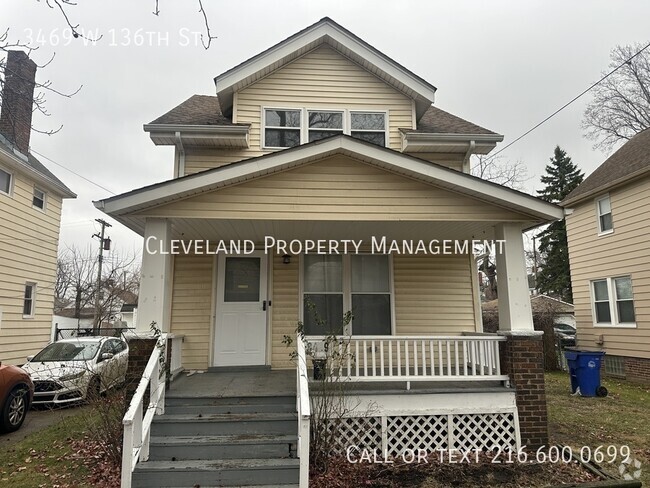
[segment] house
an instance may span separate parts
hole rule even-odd
[[[223,403],[252,409],[250,396],[281,395],[293,418],[273,409],[281,400],[263,405],[298,432],[300,486],[306,486],[310,390],[302,341],[298,343],[298,365],[291,360],[283,337],[295,337],[298,321],[304,322],[310,343],[320,344],[322,331],[308,310],[311,303],[331,326],[339,325],[345,310],[355,315],[343,333],[354,358],[341,373],[347,380],[370,387],[362,399],[378,407],[373,416],[364,408],[350,412],[339,438],[395,455],[415,443],[422,449],[541,445],[548,442],[540,336],[533,330],[521,230],[563,218],[561,207],[469,175],[469,156],[489,153],[504,137],[433,106],[436,88],[327,17],[215,78],[216,96],[195,95],[144,127],[156,145],[175,147],[173,178],[95,203],[98,208],[145,238],[137,326],[144,332],[152,322],[182,341],[182,368],[209,372],[178,380],[167,400],[166,413],[151,426],[154,437],[219,432],[206,415]],[[238,477],[254,468],[264,471],[266,483],[289,482],[279,474],[296,467],[291,459],[224,464],[211,473],[196,457],[182,458],[157,444],[141,455],[133,438],[147,439],[149,430],[138,433],[140,416],[134,403],[125,432],[123,485],[186,484],[183,472],[193,472],[192,482],[213,486],[218,475],[233,485],[253,484]],[[504,244],[498,255],[500,335],[483,335],[476,263],[467,242],[477,239]],[[178,416],[201,411],[201,419]],[[139,459],[138,463],[131,481],[130,466]],[[249,425],[231,428],[244,434]],[[206,456],[206,447],[191,456]],[[257,451],[249,447],[239,457]]]
[[[530,296],[531,308],[533,316],[551,313],[554,315],[553,320],[555,324],[565,324],[576,328],[575,324],[574,305],[541,293],[541,295]],[[498,316],[498,299],[482,303],[483,314],[494,315]]]
[[[646,129],[636,135],[608,158],[562,202],[568,213],[566,220],[578,341],[577,346],[583,349],[606,352],[604,373],[646,383],[650,382],[650,319],[647,312],[650,301],[650,242],[648,235],[650,220],[647,209],[650,204],[650,130]]]
[[[5,65],[0,124],[0,360],[12,364],[22,364],[27,356],[35,353],[50,341],[62,201],[76,196],[29,151],[33,97],[37,65],[22,51],[8,51]]]

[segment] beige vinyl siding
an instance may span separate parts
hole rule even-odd
[[[295,338],[295,334],[299,315],[299,257],[295,255],[290,264],[284,264],[281,256],[275,255],[273,259],[272,283],[271,330],[271,342],[272,346],[271,363],[273,369],[295,368],[295,363],[290,360],[291,349],[282,343],[284,336],[288,335]]]
[[[432,256],[422,255],[394,255],[393,260],[393,274],[395,301],[396,331],[397,335],[453,335],[469,331],[476,331],[475,298],[472,282],[470,256],[464,255],[453,256],[449,255]]]
[[[171,320],[171,332],[184,336],[182,355],[183,367],[187,370],[205,370],[209,365],[209,360],[211,343],[213,284],[213,271],[214,256],[208,255],[176,255],[174,259]]]
[[[650,214],[647,210],[650,203],[650,179],[645,179],[609,193],[611,201],[614,233],[598,237],[598,225],[595,199],[591,199],[578,205],[567,219],[567,227],[577,332],[578,346],[599,349],[596,341],[601,334],[604,340],[603,348],[608,354],[650,358],[650,240],[647,235],[650,224]],[[632,277],[634,304],[637,328],[609,327],[594,327],[593,323],[590,282],[595,279],[628,275]]]
[[[187,149],[185,157],[185,175],[193,174],[199,172],[215,168],[252,157],[251,153],[245,150],[189,149]]]
[[[33,208],[32,203],[34,182],[21,174],[13,171],[13,191],[11,195],[0,194],[0,360],[10,364],[23,364],[26,356],[36,353],[50,341],[54,298],[54,287],[61,212],[61,198],[47,191],[45,211]],[[23,318],[23,300],[26,282],[36,283],[36,294],[34,318]]]
[[[291,170],[211,192],[141,212],[138,215],[151,216],[193,218],[312,220],[389,221],[409,220],[418,221],[432,220],[453,221],[499,220],[522,221],[530,220],[523,215],[395,174],[385,170],[342,156],[335,156]]]
[[[412,128],[412,100],[328,46],[322,46],[310,52],[248,87],[237,92],[236,123],[251,123],[250,140],[251,155],[260,148],[261,139],[260,134],[262,107],[275,108],[341,109],[368,110],[385,110],[389,112],[389,147],[397,150],[401,150],[401,141],[400,128]]]

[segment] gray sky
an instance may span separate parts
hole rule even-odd
[[[35,134],[30,145],[36,151],[118,194],[172,177],[173,148],[155,147],[141,127],[195,93],[214,95],[213,77],[327,15],[438,88],[436,106],[505,135],[504,146],[597,80],[609,64],[609,52],[615,45],[650,41],[650,2],[642,0],[436,1],[393,0],[349,1],[204,1],[215,39],[207,52],[193,36],[205,29],[194,0],[160,0],[161,16],[153,16],[154,0],[78,0],[78,6],[67,8],[72,21],[85,31],[102,33],[104,37],[95,44],[71,37],[60,13],[35,0],[2,0],[0,7],[0,28],[10,27],[10,39],[26,41],[31,37],[40,48],[32,57],[42,64],[56,51],[56,59],[36,75],[41,82],[50,79],[58,90],[73,91],[81,84],[84,88],[71,99],[48,95],[49,117],[36,116],[35,126],[43,131],[63,125],[61,132],[51,136]],[[509,161],[522,161],[528,168],[527,192],[534,191],[556,144],[560,145],[588,175],[607,157],[584,138],[580,125],[589,94],[546,124],[501,154]],[[90,237],[98,229],[92,219],[103,216],[90,202],[111,195],[47,160],[39,158],[78,195],[77,200],[65,202],[60,245],[96,246]],[[118,250],[140,252],[141,238],[118,224],[109,232]]]

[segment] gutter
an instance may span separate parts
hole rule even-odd
[[[144,124],[143,128],[145,132],[164,132],[168,133],[177,132],[189,132],[211,134],[220,133],[236,135],[246,135],[250,127],[250,124],[228,125],[195,125],[179,124],[175,125],[169,124]]]
[[[475,143],[493,143],[502,142],[505,136],[498,134],[467,134],[445,133],[429,133],[409,131],[403,131],[405,137],[407,141],[424,143],[445,142],[461,142],[472,141]]]

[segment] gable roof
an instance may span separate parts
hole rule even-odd
[[[607,159],[572,192],[568,196],[561,204],[565,206],[574,204],[619,185],[623,184],[635,178],[650,172],[650,129],[646,129],[633,137]]]
[[[38,179],[43,183],[56,190],[62,195],[67,198],[76,198],[76,194],[73,192],[30,152],[27,156],[17,152],[13,147],[4,137],[0,136],[0,151],[5,153],[10,157],[13,164],[26,170]]]
[[[194,95],[169,111],[152,121],[147,125],[155,125],[159,124],[170,125],[233,125],[231,118],[223,115],[219,101],[218,96]]]
[[[214,78],[217,93],[220,98],[222,110],[226,113],[231,113],[233,92],[249,85],[321,45],[325,43],[406,95],[415,100],[417,116],[421,117],[434,100],[435,87],[403,66],[382,53],[328,17],[324,17],[314,24],[304,29]]]
[[[498,134],[431,105],[417,123],[417,129],[408,129],[408,132],[423,133],[465,134],[474,135],[482,134],[489,135],[498,135]]]
[[[387,148],[379,146],[344,135],[338,135],[321,140],[223,166],[175,179],[152,185],[94,203],[96,207],[120,221],[120,217],[149,208],[232,185],[255,178],[272,174],[325,158],[334,154],[343,154],[417,180],[434,184],[439,187],[511,209],[531,216],[531,222],[546,223],[563,217],[563,210],[558,206],[521,192]]]

